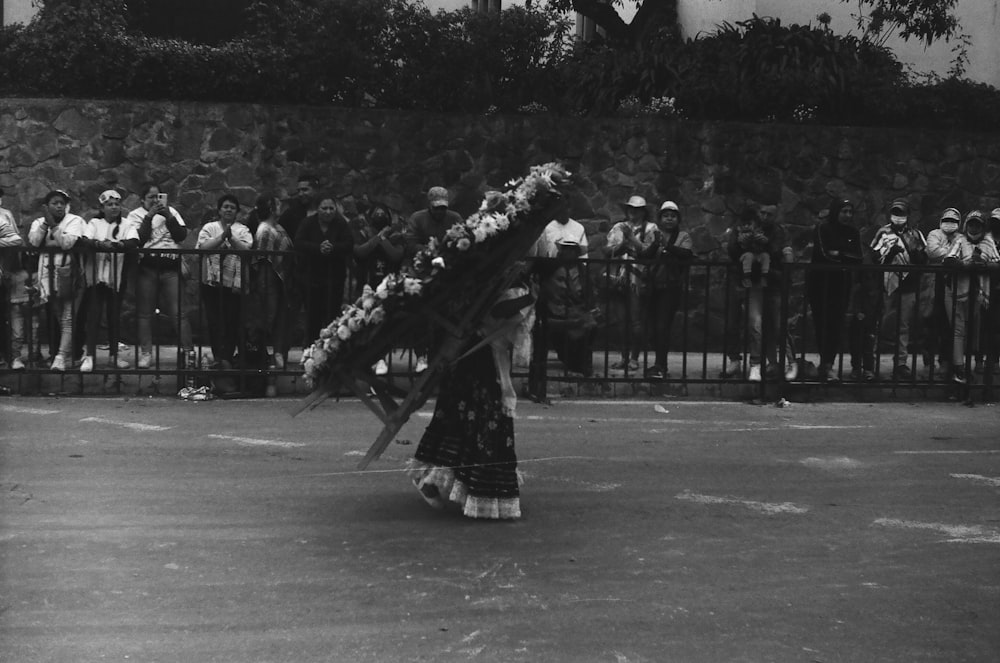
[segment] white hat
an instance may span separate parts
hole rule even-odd
[[[626,204],[626,206],[637,208],[645,208],[647,204],[645,199],[642,196],[635,195],[631,196]]]
[[[1000,207],[993,209],[990,214],[990,218],[1000,220]]]
[[[99,203],[102,205],[106,203],[111,200],[121,201],[122,197],[118,192],[112,189],[109,189],[100,194],[99,199]]]
[[[676,212],[680,212],[678,205],[674,202],[670,200],[663,202],[659,209],[661,212],[667,210],[671,210]]]

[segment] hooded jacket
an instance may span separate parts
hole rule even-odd
[[[966,218],[962,228],[962,233],[955,242],[953,247],[946,258],[949,263],[955,262],[964,266],[995,266],[1000,260],[997,247],[993,237],[985,228],[985,220],[980,216],[978,217],[984,225],[983,234],[978,238],[974,239],[969,237],[968,228],[970,219],[974,217],[972,212]],[[960,299],[968,298],[972,276],[967,272],[963,272],[958,275],[955,284],[955,296]],[[988,306],[990,294],[990,279],[984,271],[978,275],[978,296],[980,303],[984,306]]]

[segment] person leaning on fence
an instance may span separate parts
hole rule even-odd
[[[73,328],[77,305],[82,292],[82,281],[79,260],[73,249],[84,233],[85,222],[81,217],[68,212],[69,194],[61,190],[53,190],[46,195],[43,202],[43,215],[33,221],[29,234],[28,243],[34,247],[56,249],[56,252],[42,252],[39,257],[38,267],[40,295],[47,300],[60,329],[58,348],[50,368],[54,371],[65,371],[72,358]]]
[[[991,296],[988,308],[984,317],[983,336],[986,358],[986,363],[983,368],[984,372],[989,372],[993,384],[1000,378],[1000,270],[995,269],[990,271],[990,288]],[[987,231],[1000,252],[1000,206],[991,211],[988,221]]]
[[[353,252],[353,237],[342,206],[336,198],[329,194],[320,194],[317,211],[306,218],[293,241],[301,273],[304,275],[304,291],[307,314],[307,337],[309,341],[318,338],[320,332],[340,311],[343,304],[348,262]]]
[[[84,298],[89,308],[86,317],[84,356],[80,368],[81,373],[93,371],[101,320],[104,313],[108,332],[109,358],[108,367],[115,369],[128,369],[131,363],[118,355],[122,305],[125,289],[124,251],[137,249],[140,237],[134,227],[123,223],[121,202],[123,198],[116,190],[110,189],[103,192],[98,199],[101,208],[88,224],[85,235],[79,242],[83,250],[83,276],[88,294]]]
[[[12,370],[23,370],[25,365],[21,355],[23,340],[23,324],[24,314],[22,298],[27,274],[21,263],[22,254],[14,248],[23,246],[24,242],[19,232],[15,218],[9,210],[0,206],[0,294],[5,305],[0,310],[0,321],[3,333],[2,356]],[[16,335],[14,329],[16,319],[21,332]],[[9,340],[6,335],[9,320],[11,333]],[[0,188],[0,198],[4,191]]]
[[[952,272],[924,274],[921,301],[924,318],[927,351],[930,356],[926,358],[926,363],[933,367],[935,355],[939,362],[939,373],[950,380],[954,373],[952,362],[953,348],[952,309],[954,281]],[[957,208],[946,208],[941,215],[938,228],[930,231],[927,236],[927,246],[926,250],[929,265],[941,265],[955,247],[963,234],[959,231],[962,217]]]
[[[289,323],[298,307],[293,303],[297,301],[294,267],[293,243],[285,229],[276,221],[280,202],[274,195],[264,195],[257,198],[254,209],[258,225],[254,238],[254,248],[262,252],[253,258],[250,269],[250,310],[248,317],[252,339],[260,345],[272,347],[269,367],[281,370],[285,368],[289,344],[288,335]]]
[[[402,265],[405,252],[405,237],[402,225],[396,222],[390,209],[384,203],[375,203],[367,210],[353,219],[351,225],[354,243],[353,249],[356,279],[359,291],[364,284],[376,288],[388,274],[398,272]],[[387,361],[384,357],[375,364],[374,371],[376,375],[386,375],[389,369]]]
[[[203,257],[200,267],[200,293],[203,309],[206,315],[213,358],[212,368],[231,368],[240,345],[241,325],[243,321],[242,296],[246,288],[242,257],[225,251],[252,249],[253,238],[247,226],[237,219],[241,206],[234,195],[225,194],[218,199],[217,206],[218,218],[204,225],[199,232],[196,248],[216,252]]]
[[[954,381],[965,384],[969,376],[965,368],[966,352],[974,354],[978,351],[979,339],[979,330],[984,314],[990,303],[990,271],[1000,267],[1000,258],[994,239],[986,230],[986,223],[980,210],[971,210],[966,216],[962,233],[945,259],[944,264],[958,269],[952,291],[953,295],[949,297],[946,289],[945,308],[951,310],[954,339],[953,349]]]
[[[183,310],[182,261],[179,254],[159,252],[164,249],[177,250],[187,236],[188,230],[179,212],[160,198],[161,189],[155,183],[145,183],[140,190],[141,205],[129,213],[125,221],[138,235],[141,249],[136,272],[135,295],[139,346],[138,369],[151,368],[153,361],[153,321],[158,310],[166,315],[176,330],[182,360],[192,360],[193,352],[190,323]]]
[[[638,360],[644,336],[643,332],[645,295],[644,288],[645,266],[636,261],[652,257],[657,231],[656,225],[650,221],[646,201],[642,196],[632,195],[625,205],[626,218],[613,226],[607,234],[607,249],[609,257],[617,261],[610,263],[608,277],[613,295],[608,303],[615,307],[619,330],[623,334],[621,359],[610,367],[617,370],[636,371],[639,367]]]
[[[908,365],[910,351],[911,329],[918,311],[918,298],[921,278],[919,273],[901,270],[883,272],[881,281],[883,297],[881,327],[883,336],[889,335],[895,340],[893,377],[897,380],[912,380],[913,376]],[[905,268],[910,265],[921,265],[927,263],[926,240],[918,229],[911,227],[909,220],[909,204],[905,198],[898,198],[892,202],[889,213],[889,223],[878,228],[871,243],[871,247],[880,265]]]
[[[826,219],[814,228],[812,259],[813,265],[840,265],[842,269],[811,269],[807,274],[806,289],[814,323],[820,358],[819,377],[822,381],[838,381],[839,377],[834,364],[839,353],[843,329],[851,295],[852,273],[846,266],[858,264],[863,260],[859,230],[854,224],[854,204],[846,199],[836,199],[830,205]]]
[[[405,225],[406,245],[405,257],[409,259],[422,249],[427,247],[431,241],[440,242],[443,238],[447,230],[457,223],[462,223],[463,219],[458,213],[450,209],[450,197],[447,189],[440,186],[433,186],[427,192],[427,207],[413,212],[408,218]],[[415,368],[416,372],[421,372],[427,368],[427,357],[421,353],[417,359]]]
[[[668,360],[673,323],[683,303],[689,263],[693,256],[693,244],[690,234],[681,228],[681,213],[677,204],[669,200],[662,203],[659,209],[652,260],[646,279],[648,298],[646,329],[655,353],[655,363],[645,371],[645,376],[654,379],[669,379]]]
[[[730,235],[729,256],[740,266],[742,275],[741,283],[746,289],[747,334],[750,342],[748,381],[758,382],[762,379],[761,370],[762,358],[768,360],[767,373],[773,377],[780,374],[777,348],[784,342],[786,367],[785,379],[790,380],[797,378],[798,370],[794,350],[787,330],[783,339],[778,339],[781,328],[781,281],[777,276],[781,273],[783,264],[793,262],[794,256],[784,226],[777,222],[777,205],[764,205],[757,209],[750,207],[745,211],[740,225],[745,229],[741,234],[740,229]],[[748,261],[747,254],[752,252],[753,260]],[[765,348],[765,337],[768,342]]]

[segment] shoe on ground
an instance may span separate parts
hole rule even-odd
[[[840,378],[834,370],[832,366],[828,365],[821,365],[818,372],[820,380],[823,382],[832,383],[840,382]]]
[[[870,383],[875,381],[875,373],[871,370],[864,370],[862,376],[864,381]]]
[[[956,369],[953,373],[953,382],[960,384],[967,384],[967,379],[964,373],[964,370]]]
[[[787,381],[792,381],[797,379],[798,375],[798,361],[794,361],[789,364],[785,372],[784,379]]]
[[[760,364],[751,364],[749,368],[748,381],[753,382],[761,382],[762,377],[761,375]]]
[[[741,369],[738,364],[728,369],[724,369],[720,371],[719,376],[720,379],[738,379],[742,377],[742,373]]]
[[[629,363],[625,360],[620,360],[610,365],[609,369],[610,368],[614,370],[625,370]]]
[[[898,381],[913,381],[913,375],[908,365],[897,365],[893,371],[893,378]]]
[[[652,379],[663,379],[669,374],[666,370],[662,368],[657,366],[653,366],[645,371],[645,377]]]
[[[382,376],[387,375],[389,370],[386,362],[384,359],[380,359],[376,364],[374,368],[374,372],[376,376]]]
[[[14,359],[11,363],[11,369],[17,371],[25,370],[25,364],[22,359],[19,357]]]
[[[628,362],[628,369],[631,371],[636,371],[639,369],[639,365],[638,361],[633,359]]]
[[[127,360],[123,358],[117,356],[113,356],[109,358],[108,367],[114,369],[127,369],[131,367],[131,363]]]
[[[65,372],[66,368],[66,362],[64,356],[60,354],[57,354],[52,363],[50,367],[51,371]]]
[[[853,368],[851,372],[847,378],[851,381],[861,381],[863,378],[863,371],[858,368]]]
[[[421,373],[427,370],[428,366],[427,357],[418,357],[414,369],[416,373]]]
[[[93,371],[93,356],[85,355],[82,360],[79,369],[81,373],[89,373]]]
[[[152,354],[150,353],[140,352],[137,365],[138,369],[147,369],[151,367],[152,363]]]

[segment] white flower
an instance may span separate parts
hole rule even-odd
[[[384,300],[388,297],[389,293],[389,289],[387,284],[390,278],[386,277],[378,286],[375,291],[375,295],[379,300]]]
[[[462,237],[464,238],[459,239],[455,246],[462,251],[466,251],[471,246],[471,242],[466,238]]]
[[[443,257],[438,256],[432,260],[432,265],[436,267],[443,268],[445,267],[445,262]]]
[[[347,322],[347,328],[351,331],[352,335],[358,331],[363,327],[364,322],[363,318],[353,317]]]
[[[377,307],[370,312],[367,319],[370,325],[377,325],[381,323],[385,318],[386,313],[384,309],[380,307]]]
[[[408,295],[416,295],[420,293],[422,288],[422,283],[418,279],[410,278],[406,278],[404,281],[404,292]]]
[[[306,358],[303,363],[304,371],[307,375],[311,377],[315,376],[316,367],[315,362],[312,358]]]
[[[351,335],[351,330],[345,325],[340,325],[337,330],[337,335],[341,340],[345,341],[349,339]]]
[[[477,244],[484,241],[488,236],[485,228],[481,226],[473,229],[473,236]]]
[[[326,363],[328,356],[324,350],[320,348],[315,348],[311,358],[314,364],[323,365]]]

